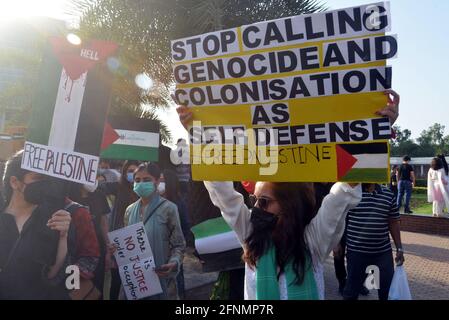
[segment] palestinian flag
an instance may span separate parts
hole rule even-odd
[[[222,217],[215,218],[207,220],[191,228],[191,230],[195,238],[195,248],[200,255],[205,254],[218,253],[238,248],[242,248],[235,233],[229,226]]]
[[[389,181],[389,145],[385,142],[381,142],[377,143],[345,144],[336,144],[337,163],[338,181],[353,182],[380,183],[385,183]]]
[[[191,230],[195,238],[195,248],[203,262],[202,267],[202,272],[217,272],[238,269],[244,266],[242,259],[243,250],[234,231],[229,226],[222,217],[207,220],[193,227]]]
[[[149,161],[157,162],[160,159],[158,154],[160,141],[159,126],[159,122],[154,120],[131,118],[116,117],[109,119],[105,126],[103,135],[102,150],[100,156],[106,159],[130,160]]]
[[[93,183],[89,180],[96,172],[105,122],[110,100],[112,77],[105,64],[107,58],[117,50],[117,44],[109,42],[96,40],[85,41],[80,45],[73,45],[64,38],[50,37],[49,44],[42,66],[39,85],[36,89],[31,120],[28,129],[26,140],[25,151],[29,152],[26,156],[33,157],[34,150],[40,150],[40,155],[45,154],[40,164],[28,160],[21,164],[23,168],[73,181],[84,183]],[[64,166],[71,166],[71,168],[61,168]]]

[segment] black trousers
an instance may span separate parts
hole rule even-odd
[[[178,293],[178,295],[181,300],[184,300],[185,298],[185,284],[183,268],[183,264],[181,264],[179,273],[178,274],[176,278],[177,287]]]
[[[340,241],[340,245],[342,248],[342,255],[340,256],[334,256],[334,264],[335,274],[337,279],[339,283],[339,285],[344,286],[346,281],[347,275],[345,264],[346,243],[346,239],[345,234]]]
[[[379,300],[388,300],[388,295],[394,272],[393,254],[391,250],[384,253],[372,254],[361,253],[347,250],[347,265],[348,275],[346,285],[343,294],[343,298],[346,300],[357,300],[361,289],[367,276],[366,272],[366,268],[371,265],[377,266],[379,269],[379,287],[378,294]]]
[[[241,269],[236,269],[229,271],[230,275],[230,285],[229,300],[244,300],[244,287],[245,273],[245,269],[243,268],[239,268]]]
[[[121,286],[121,280],[118,268],[112,268],[111,271],[111,281],[110,296],[110,300],[118,300]]]

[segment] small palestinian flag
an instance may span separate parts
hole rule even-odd
[[[117,49],[117,44],[109,42],[96,40],[85,41],[80,45],[74,45],[68,42],[65,38],[51,37],[42,66],[39,83],[33,101],[33,108],[31,121],[28,127],[22,168],[76,182],[91,184],[95,183],[95,179],[103,133],[104,125],[110,102],[111,84],[112,77],[105,64],[107,58],[111,56]]]
[[[241,248],[241,246],[235,233],[229,226],[222,217],[207,220],[191,228],[195,238],[195,247],[199,255],[223,252],[234,249]]]
[[[109,119],[104,128],[103,141],[101,149],[101,158],[109,159],[128,160],[151,161],[157,162],[159,157],[158,153],[160,141],[159,126],[159,122],[154,120],[131,118],[114,117]]]
[[[377,143],[345,144],[337,144],[336,147],[337,161],[338,181],[353,182],[380,183],[385,183],[389,181],[389,145],[385,142],[381,142]]]

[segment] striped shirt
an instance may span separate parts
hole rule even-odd
[[[346,223],[346,238],[348,251],[352,251],[371,254],[388,252],[391,248],[389,233],[389,219],[399,219],[400,217],[394,194],[388,189],[377,184],[374,193],[366,192],[362,192],[362,199],[358,206],[348,212]]]

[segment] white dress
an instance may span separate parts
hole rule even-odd
[[[434,170],[431,167],[428,172],[428,202],[433,203],[433,215],[441,217],[443,216],[443,211],[445,207],[449,209],[449,191],[448,193],[449,180],[446,175],[444,169]]]
[[[329,194],[324,199],[316,217],[306,226],[305,233],[305,238],[308,248],[311,253],[314,270],[314,274],[320,299],[324,299],[324,285],[323,264],[332,250],[340,241],[344,231],[346,214],[351,209],[355,208],[361,200],[362,192],[360,185],[354,188],[345,183],[335,183]],[[236,233],[240,243],[242,246],[252,230],[252,225],[250,222],[250,211],[244,203],[243,196],[234,190],[232,182],[204,182],[205,185],[210,195],[211,201],[219,208],[225,220]],[[244,294],[245,300],[256,300],[256,283],[255,272],[247,264],[245,267],[245,275]],[[286,282],[282,274],[279,281],[280,297],[283,301],[288,299]]]

